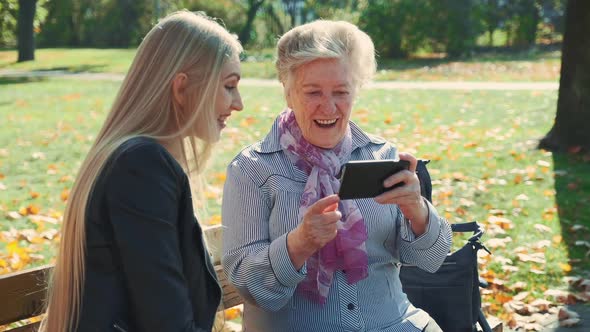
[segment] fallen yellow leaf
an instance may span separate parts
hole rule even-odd
[[[240,126],[243,127],[249,127],[256,123],[256,118],[252,117],[247,117],[240,122]]]
[[[218,193],[217,193],[213,191],[205,191],[204,195],[205,197],[205,198],[209,199],[213,199],[218,197]]]
[[[27,207],[21,207],[18,211],[19,214],[23,216],[24,216],[28,215],[28,211]]]
[[[27,206],[27,210],[28,214],[36,215],[37,214],[40,212],[40,207],[36,205],[32,204],[31,204]]]
[[[50,211],[49,216],[53,218],[58,219],[62,218],[63,214],[59,211]]]
[[[68,175],[64,175],[66,176],[63,176],[57,181],[61,183],[65,182],[72,181],[72,176]]]
[[[241,310],[238,308],[229,308],[231,309],[226,309],[224,312],[225,319],[228,320],[233,320],[241,316]]]
[[[466,148],[473,148],[477,146],[478,144],[475,142],[467,142],[469,143],[465,143],[464,146]]]
[[[68,200],[70,192],[70,189],[66,188],[61,192],[60,196],[61,200],[65,202],[66,201]]]
[[[217,183],[224,183],[226,179],[226,173],[224,172],[219,172],[214,174],[214,177]]]
[[[75,93],[71,94],[63,95],[61,98],[65,101],[71,101],[76,100],[81,98],[81,94],[79,93]]]
[[[218,215],[214,215],[208,220],[208,224],[211,225],[216,225],[221,224],[221,215],[216,214]]]

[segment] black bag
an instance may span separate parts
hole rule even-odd
[[[448,255],[440,269],[434,273],[427,272],[415,266],[403,264],[400,273],[400,277],[404,291],[413,305],[427,312],[445,332],[469,332],[476,331],[476,324],[479,320],[485,331],[490,329],[481,311],[481,298],[479,290],[480,285],[478,273],[477,256],[477,251],[483,248],[487,250],[479,240],[483,233],[479,225],[475,222],[456,224],[451,225],[453,232],[474,232],[462,249]],[[425,165],[429,161],[419,161],[417,171],[422,186],[422,195],[430,201],[431,197],[431,180]]]

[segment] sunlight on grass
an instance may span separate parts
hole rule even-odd
[[[456,60],[429,58],[419,58],[407,60],[398,60],[378,59],[379,67],[375,80],[424,81],[436,81],[440,80],[457,81],[557,81],[559,77],[560,63],[560,51],[535,51],[513,54],[488,53],[477,55],[472,59]],[[135,53],[135,49],[38,49],[36,53],[36,61],[16,63],[17,54],[14,50],[0,51],[0,70],[46,71],[57,70],[73,73],[82,72],[125,74]],[[276,78],[276,71],[274,65],[274,53],[270,48],[261,50],[247,50],[243,56],[242,69],[242,77],[253,78]]]
[[[586,163],[568,164],[549,153],[535,149],[537,139],[549,130],[555,114],[557,91],[437,91],[409,90],[389,91],[376,89],[362,92],[353,112],[352,119],[369,132],[385,137],[404,151],[432,160],[430,166],[434,187],[433,198],[439,212],[453,222],[477,220],[488,230],[483,239],[494,255],[482,255],[480,271],[494,286],[484,297],[491,313],[502,313],[502,302],[516,294],[516,283],[523,282],[532,295],[542,298],[544,290],[562,286],[563,275],[578,272],[589,265],[584,250],[569,251],[573,241],[588,241],[588,232],[575,225],[588,224],[590,183]],[[55,255],[54,246],[59,240],[59,224],[77,169],[100,127],[120,83],[105,81],[32,80],[2,79],[0,93],[0,207],[0,274],[51,262]],[[232,115],[216,149],[215,157],[206,173],[209,184],[206,194],[210,207],[207,215],[199,216],[203,223],[216,224],[220,222],[220,207],[226,164],[245,146],[263,138],[275,117],[284,105],[280,87],[245,87],[241,89],[246,110]],[[571,229],[577,229],[577,235],[571,235]]]
[[[75,73],[78,72],[101,72],[126,73],[135,53],[136,49],[64,49],[57,48],[53,49],[38,49],[35,53],[36,61],[29,61],[21,63],[16,63],[18,53],[14,50],[8,51],[0,51],[0,70],[26,70],[24,71],[38,70],[45,71],[56,70]]]

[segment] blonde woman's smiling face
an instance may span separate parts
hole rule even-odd
[[[221,75],[220,84],[216,98],[215,107],[218,127],[220,132],[226,125],[226,121],[230,116],[233,111],[241,111],[243,107],[241,96],[238,89],[238,85],[241,77],[240,64],[239,59],[235,58],[227,61],[222,68]]]
[[[288,106],[292,109],[303,136],[308,142],[316,146],[327,149],[335,147],[345,136],[347,129],[354,97],[354,91],[350,71],[344,62],[338,59],[318,59],[303,65],[295,70],[292,84],[287,90],[286,97]]]

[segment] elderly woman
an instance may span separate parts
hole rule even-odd
[[[243,323],[245,331],[440,331],[438,325],[423,311],[412,306],[403,292],[399,277],[401,261],[411,263],[433,273],[439,268],[451,246],[451,231],[449,225],[420,194],[420,182],[415,174],[416,160],[412,155],[400,153],[383,139],[367,134],[349,120],[354,99],[360,86],[374,74],[376,68],[373,42],[366,34],[348,22],[317,21],[291,29],[278,42],[277,70],[284,89],[287,107],[276,119],[268,135],[261,141],[243,150],[229,165],[223,198],[222,215],[224,230],[223,265],[230,281],[245,299]],[[401,182],[406,184],[372,199],[340,200],[337,195],[339,184],[337,179],[342,165],[349,160],[398,159],[410,160],[410,170],[397,173],[384,181],[385,188]]]

